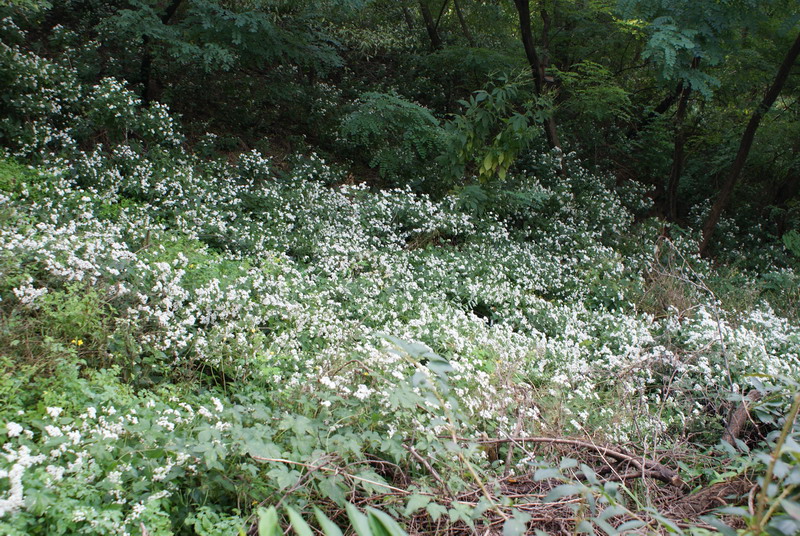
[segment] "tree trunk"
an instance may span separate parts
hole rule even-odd
[[[682,92],[676,116],[676,130],[673,154],[673,160],[667,187],[665,212],[668,220],[674,222],[677,218],[677,193],[681,175],[683,170],[684,148],[686,136],[683,125],[691,89],[686,85]]]
[[[676,130],[672,165],[668,184],[666,200],[666,211],[667,219],[673,222],[677,220],[677,195],[680,179],[683,171],[684,149],[686,138],[686,130],[684,124],[686,113],[691,92],[691,87],[684,81],[681,86],[680,98],[675,121],[676,125]],[[691,68],[695,69],[699,66],[700,58],[696,56],[692,61]]]
[[[546,65],[542,62],[536,50],[531,29],[530,11],[529,0],[514,0],[515,6],[517,10],[519,18],[521,37],[528,62],[534,79],[534,83],[537,96],[542,96],[545,92],[547,88],[547,83],[545,79],[545,69]],[[561,145],[553,115],[551,114],[545,122],[544,128],[548,143],[551,148],[557,148],[561,149]]]
[[[145,105],[149,104],[153,99],[155,91],[152,76],[152,52],[150,46],[150,36],[144,35],[142,39],[143,45],[143,54],[140,66],[140,78],[143,86],[142,93],[142,100]],[[172,0],[161,17],[161,23],[167,25],[181,4],[182,0]]]
[[[800,193],[800,171],[795,169],[789,173],[787,177],[779,187],[775,191],[772,204],[782,210],[776,220],[776,234],[778,238],[782,238],[787,229],[787,211],[789,207],[789,201]]]
[[[413,32],[415,28],[414,20],[411,12],[408,7],[404,5],[402,8],[403,15],[406,23],[409,30]]]
[[[754,111],[743,134],[737,154],[727,178],[713,206],[702,231],[702,238],[699,248],[699,253],[705,257],[712,236],[721,214],[728,204],[735,185],[743,169],[753,142],[755,134],[763,117],[769,110],[777,98],[790,73],[792,67],[800,54],[800,34],[787,53],[772,83],[758,107]]]
[[[419,0],[420,11],[431,43],[432,50],[438,50],[442,48],[442,42],[438,32],[437,25],[433,18],[433,16],[425,0]]]
[[[454,0],[454,7],[463,33],[466,39],[471,47],[476,47],[476,43],[470,31],[460,7],[458,0]]]

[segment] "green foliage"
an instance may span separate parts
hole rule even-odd
[[[326,35],[315,26],[316,18],[320,16],[313,7],[288,3],[281,6],[265,4],[254,5],[219,2],[211,0],[187,2],[179,8],[172,21],[162,22],[163,8],[160,3],[150,0],[131,1],[129,9],[120,9],[101,23],[101,31],[111,39],[136,41],[145,36],[165,54],[183,64],[196,66],[207,72],[230,70],[236,66],[270,65],[289,63],[323,71],[340,65],[341,61]]]
[[[431,162],[441,153],[442,133],[438,120],[425,108],[415,103],[407,101],[397,95],[370,92],[361,95],[353,111],[344,118],[340,127],[340,134],[347,146],[370,156],[369,165],[378,169],[382,177],[395,184],[421,184],[435,179],[435,171],[431,172]]]
[[[634,2],[628,19],[616,20],[608,2],[546,4],[532,23],[554,92],[534,100],[511,3],[461,2],[466,29],[453,9],[441,13],[442,50],[429,52],[416,4],[363,0],[180,2],[168,21],[165,1],[94,1],[0,5],[0,400],[0,534],[263,534],[401,536],[413,532],[501,531],[510,536],[535,531],[529,509],[554,511],[554,530],[616,534],[683,530],[651,505],[647,476],[615,485],[598,455],[552,464],[559,454],[489,440],[523,436],[582,436],[658,457],[699,486],[737,474],[763,478],[754,513],[733,510],[753,532],[790,533],[797,530],[797,430],[787,401],[795,390],[800,357],[798,274],[791,270],[798,247],[792,175],[796,167],[796,87],[790,85],[762,137],[743,193],[764,203],[740,202],[722,223],[720,266],[694,256],[696,231],[647,219],[648,187],[670,173],[674,140],[671,109],[649,115],[679,80],[700,91],[721,85],[687,113],[687,170],[681,193],[688,225],[698,222],[735,149],[738,129],[764,76],[782,43],[768,38],[787,6],[735,35],[731,3]],[[729,411],[751,387],[764,392],[751,426],[735,445],[714,450]],[[540,152],[541,124],[556,106],[565,151]],[[489,82],[493,73],[522,67],[524,74]],[[381,178],[364,177],[361,163],[374,167]],[[761,374],[791,376],[767,386]],[[687,63],[699,52],[703,58],[699,72]],[[675,243],[667,254],[662,247],[667,230]],[[731,43],[747,43],[748,53],[736,54]]]
[[[30,184],[31,184],[37,175],[36,172],[29,168],[20,164],[12,159],[0,158],[0,191],[10,194],[19,194]]]
[[[565,105],[571,113],[579,117],[584,121],[589,120],[595,124],[618,121],[624,122],[631,119],[631,104],[628,92],[622,87],[617,84],[611,71],[603,65],[585,60],[572,66],[569,72],[555,71],[563,84],[564,90],[570,95]]]
[[[793,230],[786,233],[782,238],[784,244],[787,249],[796,257],[800,258],[800,233]]]
[[[526,87],[526,83],[504,77],[484,90],[477,91],[466,101],[460,101],[465,111],[446,124],[448,145],[446,151],[438,160],[453,177],[475,174],[483,183],[497,177],[504,179],[518,155],[536,139],[540,131],[540,125],[548,114],[547,103],[534,100]]]
[[[369,507],[366,514],[361,513],[357,508],[350,503],[346,503],[346,510],[354,532],[359,536],[407,536],[406,531],[401,528],[394,519],[382,511]],[[258,536],[278,536],[283,534],[275,507],[259,508],[258,513]],[[315,533],[309,525],[298,512],[290,507],[285,509],[293,531],[297,536],[310,536]],[[343,531],[334,523],[319,509],[315,508],[314,513],[321,530],[325,536],[342,536]]]

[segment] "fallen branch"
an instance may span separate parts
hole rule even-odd
[[[528,443],[568,445],[595,451],[601,455],[620,461],[628,462],[641,471],[644,475],[677,487],[683,487],[684,483],[677,472],[655,461],[630,455],[614,449],[579,440],[563,438],[533,437],[522,437],[518,438],[503,438],[474,440],[467,438],[459,438],[460,441],[469,441],[481,444]]]
[[[727,426],[723,434],[722,439],[731,445],[736,446],[736,441],[740,436],[743,428],[750,419],[749,408],[751,403],[755,402],[761,399],[762,395],[758,390],[752,390],[743,398],[739,407],[732,413]]]

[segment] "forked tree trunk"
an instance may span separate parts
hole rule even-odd
[[[763,117],[769,110],[777,98],[788,77],[792,67],[800,54],[800,34],[787,53],[772,83],[758,107],[754,111],[744,131],[737,154],[724,184],[714,204],[702,230],[702,238],[699,248],[699,253],[705,257],[712,236],[723,210],[727,207],[735,185],[743,169],[753,142],[755,134]]]
[[[530,11],[529,0],[514,0],[515,6],[518,13],[520,27],[521,37],[526,55],[534,80],[535,88],[537,96],[542,96],[545,92],[547,88],[547,82],[545,78],[545,71],[546,65],[539,56],[536,50],[531,28]],[[545,122],[544,129],[548,143],[551,148],[561,148],[561,145],[553,115],[551,114]],[[544,16],[547,13],[543,12],[543,20],[548,21]]]
[[[437,24],[434,19],[426,0],[420,0],[419,2],[420,10],[431,44],[432,49],[437,50],[442,49],[442,42],[438,32]]]

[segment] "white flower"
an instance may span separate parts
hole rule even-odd
[[[46,411],[49,416],[54,419],[58,418],[63,411],[63,408],[57,407],[48,407],[47,406]]]
[[[16,437],[20,435],[23,430],[22,426],[14,422],[8,422],[6,425],[6,432],[9,437]]]
[[[373,391],[363,384],[359,384],[357,391],[353,394],[360,400],[364,400],[370,396]]]

